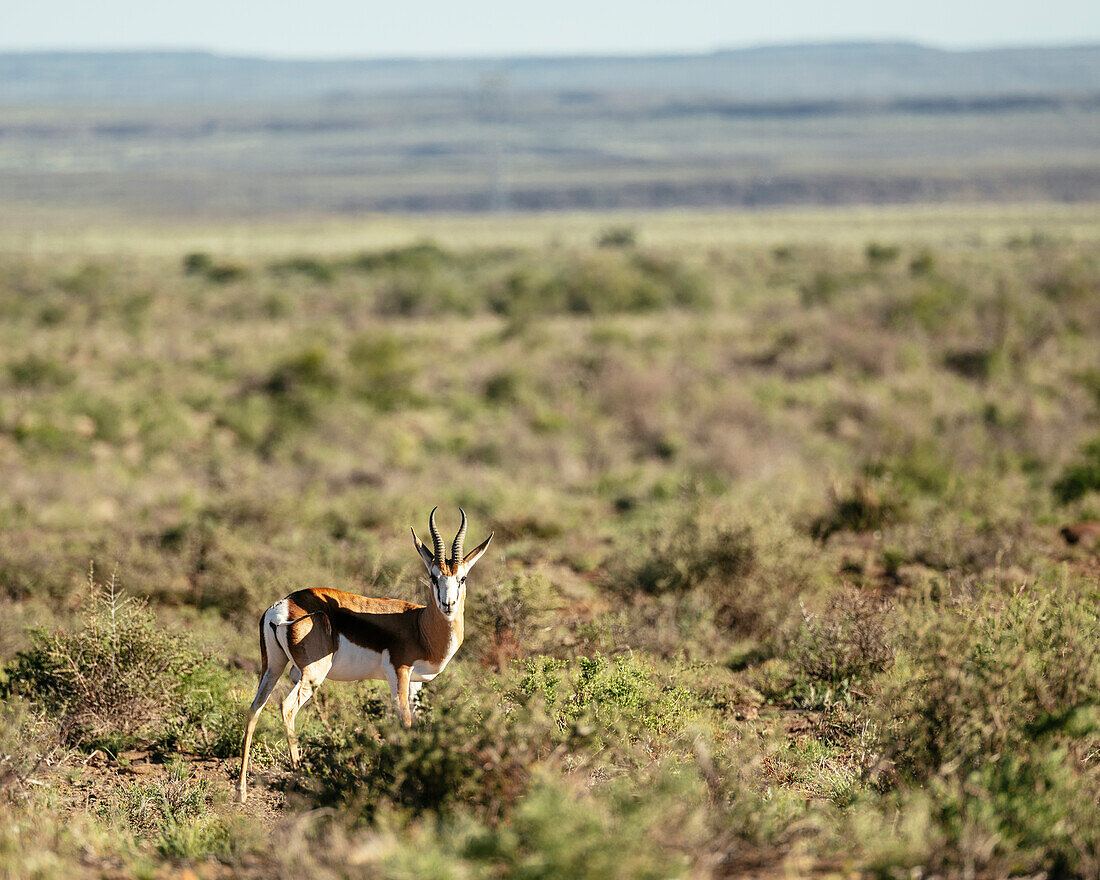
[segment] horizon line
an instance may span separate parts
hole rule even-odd
[[[641,58],[656,59],[698,58],[730,53],[808,49],[889,47],[921,49],[949,54],[964,54],[1003,51],[1100,49],[1100,37],[1082,41],[1010,42],[953,46],[918,40],[884,37],[872,39],[848,39],[842,38],[815,40],[747,43],[695,49],[655,49],[588,51],[550,51],[502,53],[415,53],[391,55],[327,55],[307,54],[299,55],[201,47],[175,46],[59,47],[11,48],[0,45],[0,56],[69,55],[73,56],[194,55],[233,60],[305,63],[394,62],[428,62],[435,61],[460,62],[528,60],[621,60]]]

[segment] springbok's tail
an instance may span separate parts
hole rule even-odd
[[[260,667],[259,674],[261,681],[269,668],[268,653],[266,642],[265,625],[267,616],[266,613],[259,619],[259,638],[260,660]]]

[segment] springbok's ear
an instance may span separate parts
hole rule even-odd
[[[416,549],[430,575],[434,559],[434,555],[420,540],[416,534],[415,529],[411,529]]]
[[[463,566],[467,569],[473,566],[484,553],[493,537],[494,533],[491,532],[487,539],[469,553],[463,558]]]

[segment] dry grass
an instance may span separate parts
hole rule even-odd
[[[412,219],[327,227],[325,243],[292,229],[232,230],[52,231],[27,251],[9,230],[0,271],[0,602],[4,677],[43,625],[38,645],[78,645],[83,571],[118,566],[122,588],[149,601],[155,627],[182,628],[217,659],[192,669],[175,705],[99,755],[59,751],[57,733],[4,715],[1,759],[44,785],[7,785],[0,864],[8,876],[58,876],[83,869],[155,876],[170,863],[210,876],[551,876],[632,877],[938,871],[944,876],[1088,876],[1096,864],[1095,792],[1096,569],[1095,547],[1063,544],[1059,526],[1098,518],[1097,492],[1061,497],[1054,488],[1084,460],[1099,431],[1100,271],[1094,208],[786,214]],[[279,725],[265,712],[256,742],[258,813],[235,816],[225,802],[243,707],[254,689],[255,616],[289,589],[314,584],[419,599],[423,588],[407,530],[436,505],[466,507],[474,534],[498,533],[471,586],[469,640],[439,686],[424,735],[407,742],[389,727],[381,692],[371,684],[325,686],[301,721],[316,773],[298,782],[287,772]],[[449,801],[431,786],[449,778],[488,778],[497,800]],[[354,799],[363,773],[408,752],[418,761],[372,779],[370,810]],[[65,714],[41,682],[25,681],[31,712]],[[555,293],[520,310],[500,298],[509,286]],[[637,242],[599,248],[598,236],[614,225],[633,227]],[[677,298],[686,277],[706,298]],[[305,812],[320,801],[341,806],[320,816]],[[396,250],[430,233],[438,244]]]

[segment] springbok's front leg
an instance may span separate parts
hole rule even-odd
[[[412,727],[413,716],[411,707],[410,690],[412,669],[408,666],[401,666],[396,668],[396,691],[395,695],[399,717],[403,725],[407,728]]]

